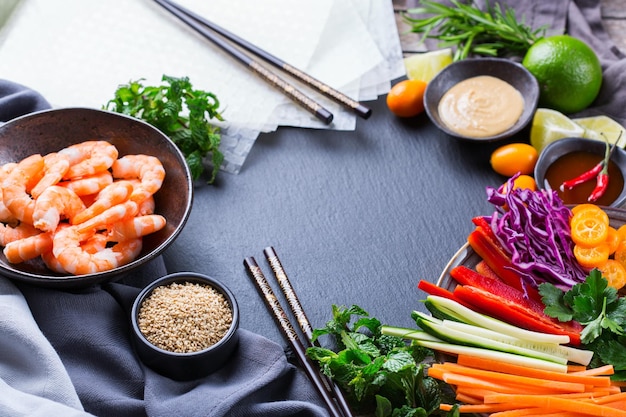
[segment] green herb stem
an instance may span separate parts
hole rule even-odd
[[[474,4],[464,4],[457,0],[451,0],[452,6],[446,5],[429,0],[420,0],[422,7],[413,8],[406,11],[403,15],[404,20],[411,26],[411,31],[422,35],[421,42],[428,38],[439,40],[441,47],[456,47],[454,60],[464,59],[473,54],[491,56],[502,56],[510,54],[523,55],[531,45],[543,36],[546,28],[541,28],[534,30],[521,21],[517,20],[514,10],[505,5],[503,9],[498,3],[493,7],[488,4],[485,11],[481,10]]]

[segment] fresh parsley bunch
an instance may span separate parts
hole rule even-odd
[[[194,89],[187,77],[179,78],[163,75],[162,80],[169,85],[151,86],[143,86],[140,80],[132,81],[128,84],[119,86],[113,98],[106,104],[105,109],[141,119],[154,126],[170,138],[179,148],[183,154],[190,169],[193,179],[198,179],[204,172],[203,158],[211,153],[212,171],[209,183],[214,181],[223,161],[224,157],[219,148],[221,140],[219,127],[210,123],[212,119],[220,121],[224,120],[219,110],[220,102],[214,93]]]
[[[356,305],[349,308],[332,305],[333,318],[323,328],[313,330],[313,341],[324,335],[330,335],[336,345],[334,350],[316,346],[307,349],[307,357],[318,363],[322,372],[333,379],[346,395],[347,400],[356,409],[366,411],[375,409],[376,417],[425,417],[431,415],[440,415],[439,407],[443,394],[438,381],[425,375],[426,365],[424,361],[432,352],[420,346],[408,344],[400,337],[381,334],[381,322],[375,318],[369,317],[368,313]],[[458,415],[457,410],[452,410],[448,416]]]
[[[626,298],[620,297],[615,288],[608,286],[608,282],[598,269],[593,269],[586,278],[585,282],[574,285],[571,289],[565,292],[549,283],[544,283],[538,286],[543,302],[546,306],[545,313],[549,316],[564,322],[574,320],[585,326],[581,334],[581,341],[588,348],[594,351],[594,367],[603,364],[612,364],[616,372],[614,379],[626,380]]]

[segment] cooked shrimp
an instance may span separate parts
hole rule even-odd
[[[53,246],[53,232],[43,232],[36,235],[13,241],[8,243],[4,248],[3,252],[9,263],[20,263],[38,257],[43,253],[51,250]]]
[[[15,224],[17,224],[18,220],[5,205],[3,199],[3,188],[4,187],[0,186],[0,222]],[[11,162],[12,163],[7,163],[0,166],[0,185],[4,183],[9,174],[17,165],[17,163]]]
[[[14,241],[39,234],[41,231],[33,226],[29,224],[25,223],[20,223],[14,227],[0,223],[0,246],[6,246],[10,242]]]
[[[57,231],[54,236],[52,254],[58,261],[60,266],[69,273],[77,275],[88,274],[110,270],[127,263],[132,260],[140,253],[142,245],[141,239],[136,239],[118,243],[110,248],[106,248],[93,254],[86,251],[81,247],[81,243],[90,237],[93,233],[82,233],[77,226],[70,226]]]
[[[100,232],[94,234],[85,241],[81,243],[81,246],[84,251],[93,254],[103,250],[106,248],[108,241],[107,237],[105,233],[98,233]]]
[[[90,233],[92,234],[99,230],[103,230],[107,228],[107,226],[115,223],[135,216],[138,211],[138,205],[134,202],[130,201],[126,201],[110,208],[80,224],[75,225],[79,232],[84,233]]]
[[[113,182],[113,177],[109,171],[104,171],[94,175],[61,182],[58,185],[71,189],[79,196],[84,196],[96,194]]]
[[[138,207],[139,211],[138,210],[138,215],[142,216],[152,214],[156,211],[155,210],[156,204],[153,196],[151,196],[140,202]]]
[[[62,274],[67,274],[67,273],[61,264],[56,257],[55,258],[52,249],[41,254],[42,259],[47,268],[57,273]]]
[[[112,169],[113,177],[117,179],[140,179],[140,185],[136,187],[130,198],[131,200],[139,203],[155,193],[160,189],[165,177],[165,171],[163,166],[158,158],[152,156],[139,154],[141,155],[127,155],[116,160],[113,164]]]
[[[108,230],[107,237],[110,242],[118,242],[130,239],[138,238],[155,232],[161,230],[166,224],[166,219],[160,215],[147,215],[143,216],[137,216],[111,225]]]
[[[105,235],[101,233],[95,233],[95,234],[82,243],[81,244],[81,248],[88,253],[94,254],[105,249],[107,244],[107,239]],[[48,268],[58,273],[67,273],[67,272],[55,256],[52,250],[40,254],[42,259]],[[69,227],[69,225],[65,224],[62,226]]]
[[[85,141],[62,149],[59,153],[69,156],[70,162],[70,167],[63,178],[69,179],[88,176],[90,176],[108,170],[119,155],[116,147],[107,141]]]
[[[14,168],[18,166],[18,163],[14,162],[9,162],[0,166],[0,183],[3,183],[5,180],[7,178]]]
[[[33,225],[37,228],[45,232],[54,231],[62,219],[69,219],[71,223],[77,215],[85,211],[85,206],[82,200],[70,189],[54,185],[47,187],[35,201],[35,207],[33,213]]]
[[[68,170],[70,166],[69,156],[54,152],[48,154],[43,157],[44,162],[43,175],[36,185],[31,190],[31,196],[36,199],[47,187],[58,184],[61,180]]]
[[[127,200],[133,191],[133,185],[128,181],[117,181],[112,183],[100,191],[92,204],[74,217],[71,221],[72,224],[80,224],[114,206]]]
[[[11,213],[18,220],[32,224],[32,216],[35,204],[27,190],[30,183],[36,179],[38,183],[43,167],[43,156],[36,154],[28,157],[19,162],[10,172],[2,185],[2,192],[3,202],[5,206]]]

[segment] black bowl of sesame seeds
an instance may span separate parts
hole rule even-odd
[[[203,377],[215,371],[227,362],[238,344],[239,311],[235,297],[230,290],[218,281],[206,275],[190,272],[179,272],[159,278],[142,290],[134,302],[131,317],[135,348],[139,357],[148,367],[161,374],[175,380],[190,380]]]

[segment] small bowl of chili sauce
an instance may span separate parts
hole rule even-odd
[[[586,181],[569,189],[561,185],[566,181],[575,178],[592,169],[605,159],[606,143],[598,140],[574,137],[557,140],[548,145],[540,154],[534,170],[535,179],[538,187],[544,189],[549,188],[556,191],[564,203],[573,205],[587,203],[597,184],[597,175],[593,175]],[[626,203],[626,191],[624,179],[626,178],[626,151],[620,147],[616,147],[611,154],[608,169],[608,185],[600,197],[592,203],[602,206],[621,207]]]

